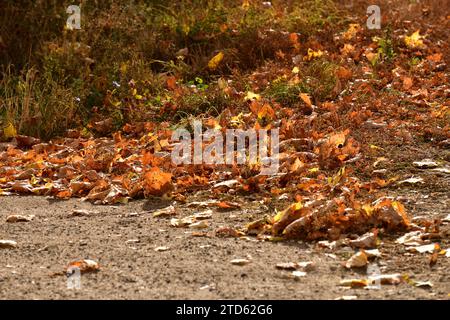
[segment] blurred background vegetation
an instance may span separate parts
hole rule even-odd
[[[222,108],[239,103],[219,90],[221,77],[233,78],[237,90],[247,90],[245,77],[266,61],[292,49],[291,32],[305,38],[339,23],[339,13],[331,0],[275,0],[271,2],[238,0],[124,1],[102,0],[69,1],[51,0],[2,0],[0,6],[0,124],[22,134],[37,136],[45,139],[62,134],[69,128],[82,128],[89,130],[89,124],[107,117],[112,118],[112,128],[118,128],[127,122],[151,120],[176,120],[188,115],[206,112],[219,113]],[[65,27],[68,16],[65,9],[72,4],[81,6],[81,30],[70,30]],[[287,103],[292,92],[283,87],[282,83],[267,90],[275,100]],[[169,77],[174,77],[180,85],[193,89],[176,95],[167,86]],[[223,53],[223,61],[215,68],[208,67],[208,62],[219,53]],[[323,71],[311,70],[316,74],[326,73],[333,67],[326,63]],[[318,97],[326,97],[327,92],[318,91]]]

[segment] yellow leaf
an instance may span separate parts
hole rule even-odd
[[[279,212],[277,212],[277,213],[273,219],[274,224],[275,223],[281,220],[282,217],[291,213],[289,212],[294,212],[300,210],[303,206],[301,202],[297,202],[293,204],[286,209]]]
[[[249,0],[243,0],[242,3],[242,8],[244,9],[248,9],[250,5]]]
[[[120,71],[122,74],[126,74],[128,67],[126,63],[121,63],[120,67]]]
[[[404,40],[406,45],[410,48],[414,48],[423,47],[424,45],[422,40],[423,36],[419,34],[419,30],[418,30],[415,32],[410,36],[405,36],[405,38]]]
[[[11,138],[16,136],[17,134],[16,128],[14,126],[11,122],[8,122],[8,124],[3,130],[4,136],[7,138]]]
[[[292,69],[292,73],[297,74],[299,73],[299,68],[296,66]]]
[[[343,38],[346,40],[350,40],[351,39],[356,35],[360,28],[360,25],[358,24],[350,24],[348,30],[343,34]]]
[[[309,61],[315,58],[321,57],[323,54],[323,52],[321,50],[315,51],[310,48],[308,48],[308,52],[304,59],[305,60]]]
[[[299,95],[301,99],[305,102],[307,106],[311,107],[312,105],[312,103],[308,94],[304,93],[300,93]]]
[[[217,68],[221,61],[223,60],[224,56],[223,52],[220,52],[212,58],[208,63],[208,65],[209,69],[213,70]]]
[[[244,98],[245,101],[258,100],[260,99],[260,95],[258,94],[256,94],[250,91],[249,90]]]

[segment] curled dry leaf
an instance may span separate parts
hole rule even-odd
[[[164,246],[158,246],[160,247],[156,247],[154,250],[157,252],[160,252],[167,251],[171,248]]]
[[[175,227],[184,227],[194,223],[195,222],[195,218],[192,216],[188,217],[187,217],[179,219],[175,218],[171,219],[170,224]]]
[[[380,275],[374,275],[370,278],[373,284],[379,283],[383,285],[395,285],[399,284],[404,281],[404,280],[401,274],[382,274]]]
[[[353,247],[365,249],[368,248],[373,248],[377,246],[377,235],[378,231],[373,232],[369,232],[364,234],[358,238],[354,240],[349,240],[349,245]]]
[[[381,257],[381,252],[377,249],[370,249],[372,250],[367,250],[363,251],[366,253],[368,259],[378,258]]]
[[[399,244],[403,244],[406,246],[418,246],[422,244],[423,242],[422,237],[423,233],[420,231],[414,231],[407,233],[397,239],[396,240],[395,242]]]
[[[217,183],[212,186],[214,188],[218,188],[222,187],[231,188],[240,183],[239,182],[239,181],[235,179],[231,179],[233,180],[229,180]]]
[[[353,295],[349,296],[344,295],[344,296],[339,297],[334,300],[355,300],[359,297]]]
[[[230,261],[231,264],[241,266],[246,265],[250,263],[250,260],[246,259],[234,259]]]
[[[428,289],[433,287],[433,285],[431,281],[418,281],[414,283],[414,285],[415,287],[426,288]]]
[[[176,210],[174,206],[172,205],[169,206],[165,208],[161,209],[160,209],[156,211],[153,213],[153,217],[164,217],[174,215],[176,214]]]
[[[409,248],[409,251],[413,252],[424,253],[433,253],[435,250],[435,244],[426,244],[428,245],[423,245]]]
[[[434,168],[438,167],[439,164],[436,162],[430,159],[423,159],[425,160],[417,161],[413,162],[413,165],[416,167],[424,169],[430,168]]]
[[[79,269],[81,273],[86,273],[99,271],[100,270],[100,266],[99,265],[96,261],[87,259],[83,259],[83,260],[74,261],[69,263],[66,269],[66,272],[70,272],[74,269],[77,268]]]
[[[80,209],[72,211],[71,216],[75,217],[82,216],[90,216],[92,213],[90,211],[83,209]]]
[[[315,266],[314,262],[310,261],[305,261],[307,262],[302,262],[294,263],[296,262],[280,263],[276,264],[276,268],[282,270],[286,270],[290,271],[294,270],[311,271],[315,268]]]
[[[299,279],[304,277],[308,274],[306,272],[302,271],[293,271],[291,274],[294,280],[299,280]]]
[[[368,263],[368,258],[364,250],[362,250],[352,256],[345,264],[345,267],[349,269],[352,268],[356,268],[365,267]]]
[[[196,229],[203,229],[208,227],[208,223],[207,222],[202,220],[202,221],[195,222],[188,225],[189,228]]]
[[[339,284],[340,286],[344,286],[354,288],[361,288],[365,287],[369,285],[369,281],[366,279],[343,279],[345,280],[341,280]]]
[[[197,220],[201,220],[208,219],[212,218],[212,215],[213,211],[211,210],[206,210],[206,211],[194,214],[193,218],[194,217]]]
[[[15,248],[17,246],[17,242],[16,242],[12,240],[0,240],[0,248],[4,249]]]
[[[224,211],[237,209],[241,208],[241,205],[239,203],[227,201],[221,201],[217,203],[215,203],[215,206],[217,206],[219,210],[223,210]]]
[[[224,226],[226,227],[221,227],[216,229],[215,232],[215,236],[218,237],[240,237],[245,235],[244,233],[230,227],[228,227]]]
[[[6,222],[12,223],[19,222],[28,222],[32,220],[35,216],[33,215],[11,215],[6,218]]]
[[[298,266],[298,264],[293,262],[289,262],[287,263],[280,263],[276,264],[276,268],[282,270],[289,270],[287,271],[297,270]]]

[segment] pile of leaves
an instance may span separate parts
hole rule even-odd
[[[247,233],[305,239],[337,239],[343,234],[353,233],[360,234],[376,228],[396,231],[414,228],[402,203],[386,194],[385,188],[395,184],[399,176],[388,176],[378,167],[392,156],[387,150],[427,140],[438,148],[449,146],[449,128],[448,75],[444,61],[442,43],[434,43],[416,31],[394,37],[385,33],[373,38],[358,24],[350,24],[347,30],[334,35],[333,40],[322,43],[316,38],[301,38],[297,33],[285,33],[291,48],[277,52],[275,60],[269,61],[245,78],[246,86],[239,82],[239,75],[214,80],[215,89],[230,102],[217,113],[206,112],[196,116],[206,128],[220,130],[223,134],[226,129],[279,129],[280,136],[279,171],[271,176],[260,175],[261,160],[243,165],[174,164],[170,158],[175,143],[170,139],[175,129],[182,127],[191,131],[190,118],[177,123],[144,121],[127,124],[110,136],[97,138],[85,129],[67,131],[66,137],[43,142],[35,138],[17,135],[10,127],[6,133],[13,141],[0,144],[0,195],[21,194],[45,195],[62,199],[78,197],[100,204],[124,203],[131,199],[155,196],[168,196],[183,203],[189,194],[200,189],[212,190],[212,197],[256,195],[266,202],[281,200],[288,202],[288,208],[247,225]],[[175,114],[182,98],[203,90],[195,85],[188,85],[174,75],[166,77],[166,99],[159,110],[161,114]],[[112,123],[111,118],[91,123],[91,131],[108,132]],[[224,60],[224,53],[220,52],[210,60],[209,67],[216,69]],[[133,88],[132,96],[141,102],[146,99]],[[203,149],[212,142],[204,140]]]

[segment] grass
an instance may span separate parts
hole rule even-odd
[[[335,73],[338,66],[324,59],[319,59],[303,66],[300,79],[298,83],[293,83],[282,78],[276,79],[271,83],[265,91],[266,96],[284,105],[290,105],[298,103],[300,101],[299,96],[300,93],[307,93],[311,95],[314,101],[324,101],[333,98],[333,89],[335,88],[337,80]]]
[[[217,0],[147,1],[141,0],[121,5],[111,0],[82,2],[81,11],[81,30],[68,30],[64,27],[68,14],[64,11],[71,2],[59,0],[51,1],[38,0],[33,2],[5,0],[0,18],[0,46],[8,49],[0,51],[1,78],[0,99],[0,125],[13,124],[18,132],[47,139],[62,134],[69,128],[86,128],[92,121],[111,116],[117,128],[127,122],[153,120],[176,120],[186,116],[205,113],[218,114],[225,107],[239,103],[218,89],[217,80],[222,77],[244,78],[267,60],[274,59],[277,52],[293,50],[287,33],[295,32],[307,37],[339,21],[340,17],[332,1],[326,0],[292,1],[274,0],[271,7],[252,0],[247,7],[239,0]],[[305,83],[291,87],[281,82],[266,91],[276,100],[289,104],[300,91],[306,90],[318,99],[327,99],[333,84],[332,66],[314,64],[306,72]],[[177,77],[182,95],[167,89],[167,80],[171,75]],[[208,63],[219,51],[225,55],[217,69],[208,68]],[[246,86],[236,82],[235,87]]]

